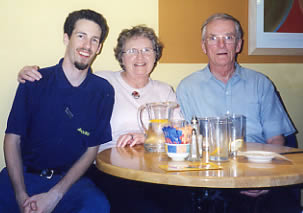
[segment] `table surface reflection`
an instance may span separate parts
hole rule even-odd
[[[282,186],[303,183],[303,153],[291,154],[286,155],[292,162],[278,159],[274,159],[271,163],[262,164],[258,163],[249,163],[245,157],[239,157],[220,164],[224,168],[220,170],[194,171],[182,172],[167,172],[159,168],[159,165],[165,165],[174,162],[164,153],[147,153],[142,145],[138,145],[134,147],[119,148],[117,147],[105,150],[98,154],[96,160],[97,168],[108,174],[119,177],[132,180],[160,184],[195,187],[224,188],[248,188],[269,187]],[[284,152],[303,151],[302,149],[298,149],[274,145],[253,143],[246,143],[243,148],[243,151],[250,150],[256,150],[271,151],[279,153]]]

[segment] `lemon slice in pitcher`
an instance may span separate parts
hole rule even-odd
[[[151,119],[150,122],[153,123],[162,123],[160,124],[168,123],[168,119]]]

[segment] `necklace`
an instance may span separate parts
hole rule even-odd
[[[140,96],[139,92],[135,91],[134,91],[130,94],[132,95],[134,99],[139,99],[140,97]]]

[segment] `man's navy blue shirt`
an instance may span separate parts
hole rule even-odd
[[[16,134],[21,136],[21,149],[24,166],[29,166],[37,169],[52,168],[67,170],[74,164],[89,147],[95,146],[112,140],[110,122],[114,101],[114,91],[111,85],[104,79],[93,74],[89,71],[85,80],[77,87],[73,87],[67,79],[63,71],[62,65],[63,59],[57,65],[39,70],[44,78],[35,82],[28,82],[19,85],[11,111],[8,120],[6,132]]]

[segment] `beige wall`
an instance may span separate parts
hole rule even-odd
[[[94,70],[119,70],[120,68],[113,56],[113,49],[119,32],[124,28],[144,23],[158,31],[158,2],[155,0],[144,1],[140,0],[88,0],[84,1],[76,0],[70,1],[54,0],[50,1],[30,0],[1,0],[0,6],[1,46],[2,48],[0,53],[1,63],[0,96],[0,121],[0,146],[2,147],[2,143],[6,126],[6,122],[13,99],[17,85],[16,78],[17,73],[20,68],[27,64],[37,64],[42,67],[52,65],[58,62],[59,58],[63,56],[65,47],[62,42],[62,34],[63,23],[68,13],[74,10],[85,8],[93,9],[100,12],[107,18],[110,28],[110,32],[104,46],[101,54],[96,60],[93,66]],[[268,75],[275,83],[297,128],[300,132],[303,127],[303,114],[300,109],[303,105],[303,64],[245,64],[245,66],[255,69]],[[205,65],[203,64],[159,64],[151,77],[155,79],[160,79],[176,87],[180,80],[185,76]],[[0,168],[5,166],[2,148],[1,147],[0,151]],[[303,136],[299,133],[298,138],[303,144]]]

